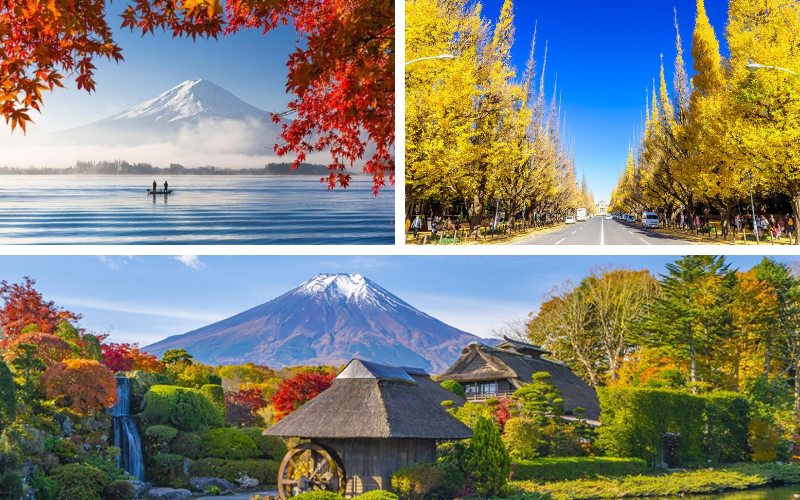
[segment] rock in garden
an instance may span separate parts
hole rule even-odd
[[[151,500],[179,500],[191,498],[193,494],[188,490],[184,489],[162,488],[156,488],[150,490],[147,495],[147,498]]]
[[[145,494],[150,488],[148,484],[142,481],[134,480],[128,481],[133,485],[136,490],[138,497],[143,498]]]
[[[207,491],[210,487],[215,486],[221,490],[219,491],[223,494],[229,493],[235,489],[235,485],[224,479],[213,477],[194,477],[189,480],[190,486],[194,489],[201,491]]]

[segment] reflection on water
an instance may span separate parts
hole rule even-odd
[[[795,494],[800,495],[800,485],[791,485],[769,488],[761,488],[753,490],[739,491],[707,495],[688,495],[684,498],[692,498],[698,500],[702,499],[705,500],[795,500]]]
[[[152,178],[141,176],[0,176],[0,244],[394,244],[394,188],[384,188],[378,198],[371,195],[372,179],[367,177],[354,178],[349,189],[328,191],[318,181],[318,176],[279,176],[265,177],[243,176],[181,176],[168,179],[173,192],[169,195],[148,195]]]

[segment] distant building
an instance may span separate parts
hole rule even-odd
[[[596,204],[597,211],[597,215],[607,215],[607,211],[608,207],[606,202],[604,201],[600,201],[600,202]]]
[[[489,398],[508,397],[524,384],[530,382],[534,373],[543,371],[551,374],[551,382],[561,391],[567,418],[572,417],[574,409],[579,407],[585,410],[584,418],[590,423],[596,424],[600,414],[599,402],[595,390],[574,373],[565,363],[541,358],[551,353],[537,346],[504,338],[506,341],[493,348],[477,342],[468,344],[457,361],[437,379],[438,381],[453,380],[458,381],[464,387],[468,401],[484,401]]]

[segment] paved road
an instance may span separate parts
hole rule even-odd
[[[630,223],[615,219],[607,220],[603,217],[595,217],[587,221],[569,225],[559,230],[532,236],[515,244],[525,245],[665,245],[686,244],[688,243],[641,227],[641,222]]]

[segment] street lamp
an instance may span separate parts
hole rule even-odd
[[[448,54],[442,54],[437,56],[425,57],[416,59],[406,62],[405,65],[406,66],[412,63],[425,60],[442,59],[455,59],[455,56]]]
[[[751,72],[754,72],[760,69],[775,69],[790,73],[800,78],[800,75],[794,72],[787,69],[775,66],[766,66],[758,64],[753,63],[746,66],[746,69]]]

